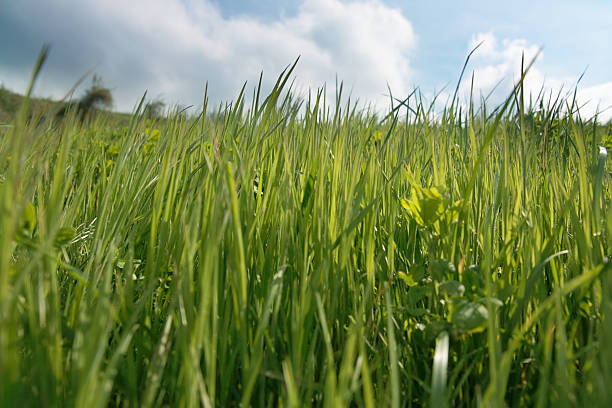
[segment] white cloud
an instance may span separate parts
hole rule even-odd
[[[557,90],[563,83],[556,78],[547,78],[539,68],[543,58],[543,53],[538,54],[540,50],[538,46],[531,44],[526,39],[504,39],[500,42],[492,32],[475,34],[469,45],[469,51],[480,45],[473,55],[471,62],[472,70],[474,77],[474,85],[475,97],[486,96],[495,88],[496,92],[492,96],[492,101],[499,102],[510,93],[514,85],[521,78],[521,67],[523,58],[525,68],[537,57],[536,63],[531,68],[524,82],[526,93],[536,96],[543,85],[547,88]],[[471,82],[466,81],[463,85],[464,93],[469,90]]]
[[[606,122],[612,120],[612,81],[579,89],[578,95],[578,99],[581,104],[584,104],[580,111],[582,116],[586,118],[593,116],[596,113],[598,113],[598,117],[601,122]]]
[[[471,80],[470,75],[474,73],[474,97],[478,99],[490,95],[489,102],[495,104],[501,103],[510,93],[513,87],[521,78],[521,61],[524,54],[524,66],[527,67],[532,60],[537,57],[536,61],[529,71],[524,81],[526,102],[530,96],[534,99],[543,91],[547,96],[552,94],[553,100],[560,91],[562,96],[573,93],[580,72],[573,76],[548,76],[542,67],[544,60],[544,52],[537,46],[524,39],[502,39],[500,42],[492,32],[475,34],[469,44],[468,52],[481,44],[474,54],[470,62],[470,67],[461,86],[461,95],[463,102],[467,101],[470,94]],[[612,81],[587,87],[578,86],[577,100],[581,107],[580,111],[582,118],[588,118],[612,105]],[[608,109],[599,115],[600,121],[606,121],[612,119],[612,109]]]
[[[407,93],[412,74],[410,60],[417,40],[411,23],[399,10],[388,7],[379,0],[363,0],[347,2],[336,0],[304,0],[295,15],[268,22],[244,16],[225,18],[209,0],[105,0],[64,0],[53,5],[37,2],[20,10],[36,9],[35,16],[22,14],[23,21],[45,25],[55,18],[59,27],[50,27],[45,31],[55,35],[53,52],[64,47],[84,61],[87,54],[93,60],[72,67],[72,78],[76,79],[92,65],[114,91],[117,109],[130,111],[146,88],[151,96],[162,95],[167,102],[197,105],[201,103],[205,82],[209,81],[209,90],[212,102],[232,100],[245,80],[255,85],[260,72],[264,70],[264,84],[269,88],[282,69],[302,55],[296,71],[296,84],[299,89],[316,88],[326,83],[332,96],[337,74],[354,98],[387,106],[387,82],[398,96]],[[59,84],[69,88],[69,76],[65,75],[67,61],[56,61],[55,71],[50,60],[38,93],[55,92]],[[73,21],[81,22],[75,28]],[[66,16],[74,16],[69,22]]]

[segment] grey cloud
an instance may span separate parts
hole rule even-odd
[[[117,110],[129,111],[147,88],[152,96],[162,95],[168,103],[201,104],[205,82],[209,81],[211,103],[233,99],[245,79],[255,84],[260,72],[264,70],[265,86],[270,87],[278,73],[298,56],[303,55],[296,73],[298,85],[303,88],[334,84],[336,75],[345,80],[356,96],[366,100],[382,101],[388,82],[401,92],[405,92],[411,73],[409,59],[416,40],[411,24],[398,10],[388,8],[378,0],[345,3],[338,0],[305,0],[294,15],[269,22],[245,16],[223,17],[214,4],[207,1],[179,0],[122,1],[108,0],[104,2],[65,0],[53,3],[30,0],[22,0],[19,4],[8,7],[0,18],[2,44],[6,57],[0,61],[0,81],[9,86],[24,86],[38,50],[43,42],[52,43],[52,52],[37,89],[39,94],[58,97],[92,66],[114,93]]]

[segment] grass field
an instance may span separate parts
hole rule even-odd
[[[100,116],[81,121],[70,114],[62,120],[31,120],[26,102],[9,125],[0,127],[0,406],[74,406],[81,407],[220,406],[457,406],[611,406],[612,393],[612,271],[608,258],[612,243],[612,216],[606,158],[611,128],[580,118],[572,99],[541,98],[530,104],[523,101],[520,83],[503,106],[449,104],[436,120],[416,93],[383,118],[341,102],[335,110],[322,92],[301,103],[287,92],[288,69],[269,95],[245,94],[216,112],[205,106],[200,115],[191,119],[177,114],[152,122],[135,113],[127,127]]]

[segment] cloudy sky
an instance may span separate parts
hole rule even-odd
[[[295,89],[303,93],[326,84],[333,91],[337,76],[352,97],[381,109],[388,105],[387,84],[397,97],[407,96],[416,86],[428,97],[440,92],[443,98],[452,93],[466,56],[475,45],[481,43],[468,68],[468,79],[474,72],[476,93],[485,95],[501,81],[492,97],[493,103],[509,91],[520,70],[521,55],[531,58],[542,50],[528,81],[528,88],[537,94],[543,84],[547,90],[571,90],[582,73],[586,71],[579,87],[585,116],[612,106],[612,0],[516,0],[504,3],[487,0],[437,1],[357,0],[21,0],[2,2],[0,17],[0,85],[23,94],[41,44],[51,43],[51,53],[36,89],[38,96],[62,97],[83,74],[93,68],[113,92],[116,111],[131,111],[144,92],[169,104],[201,105],[205,82],[209,82],[209,99],[215,104],[235,98],[244,81],[254,87],[262,70],[265,85],[269,87],[283,68],[301,56],[295,75]],[[604,121],[612,117],[612,108],[600,114]],[[469,87],[467,82],[462,88],[465,96]]]

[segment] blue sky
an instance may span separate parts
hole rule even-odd
[[[234,99],[244,80],[254,85],[262,69],[268,87],[284,67],[301,54],[301,59],[295,74],[296,90],[304,94],[323,85],[333,88],[336,76],[343,81],[353,97],[381,108],[387,105],[387,83],[398,97],[406,95],[417,85],[427,97],[441,91],[443,99],[452,91],[466,56],[475,44],[483,42],[470,64],[468,74],[474,72],[477,92],[485,94],[502,80],[491,100],[497,102],[508,92],[518,72],[522,52],[529,59],[542,50],[526,85],[536,94],[544,83],[547,90],[571,89],[582,72],[586,73],[580,85],[580,99],[588,116],[612,104],[612,1],[578,1],[556,0],[499,2],[476,0],[450,1],[349,0],[147,0],[60,0],[56,1],[23,0],[4,4],[0,16],[0,85],[23,93],[40,46],[47,41],[52,45],[51,55],[35,91],[41,96],[62,97],[81,75],[93,67],[113,91],[116,110],[130,111],[145,91],[171,104],[200,105],[205,84],[208,80],[211,103]],[[612,117],[612,108],[601,114],[604,120]],[[468,83],[461,88],[466,98]]]

